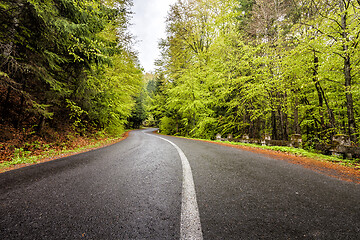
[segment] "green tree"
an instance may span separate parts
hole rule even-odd
[[[288,140],[290,134],[301,134],[309,146],[321,141],[328,142],[335,133],[348,133],[355,144],[357,140],[358,124],[360,107],[358,103],[360,95],[357,71],[359,67],[358,54],[359,33],[358,2],[333,0],[322,1],[312,0],[293,1],[287,0],[235,1],[193,0],[191,1],[179,1],[173,5],[167,20],[167,37],[160,45],[162,52],[159,70],[163,76],[162,93],[153,96],[151,109],[156,109],[160,127],[167,133],[210,138],[219,133],[240,136],[247,133],[251,137],[258,138],[265,134],[271,134],[273,139]]]
[[[99,126],[123,125],[130,114],[135,101],[133,97],[138,93],[142,76],[138,66],[135,54],[131,52],[131,40],[126,31],[128,25],[130,1],[114,1],[86,0],[82,1],[68,0],[50,0],[45,2],[37,0],[22,0],[12,1],[4,0],[0,5],[0,11],[1,19],[7,19],[0,24],[0,32],[5,33],[0,36],[0,82],[6,97],[2,99],[2,116],[11,116],[6,120],[15,122],[16,127],[24,123],[37,125],[40,132],[46,120],[53,126],[66,122],[70,123],[75,120],[69,118],[73,113],[73,108],[68,106],[76,106],[83,110],[79,120],[90,123],[92,122]]]

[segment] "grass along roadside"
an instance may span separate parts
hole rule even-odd
[[[34,164],[48,161],[63,157],[72,155],[88,151],[109,145],[120,141],[126,138],[129,131],[124,132],[124,133],[114,137],[106,136],[105,135],[100,138],[94,138],[72,137],[71,143],[62,143],[60,147],[54,144],[42,144],[36,141],[35,142],[24,144],[33,149],[39,149],[36,151],[30,151],[22,147],[14,149],[13,155],[10,161],[4,161],[0,162],[0,173],[17,168]]]
[[[297,156],[309,158],[319,161],[323,161],[335,163],[344,166],[353,168],[360,171],[360,159],[345,159],[340,156],[332,156],[321,154],[317,152],[303,149],[299,148],[290,147],[276,146],[264,146],[256,144],[245,143],[225,141],[214,140],[204,139],[193,138],[180,136],[174,136],[177,137],[189,139],[203,141],[218,143],[223,143],[236,146],[241,146],[245,147],[263,149],[268,150],[285,153]],[[160,134],[162,133],[157,133]]]
[[[333,156],[325,155],[318,153],[314,151],[305,150],[305,149],[289,147],[277,146],[264,146],[255,144],[241,143],[237,142],[221,141],[212,141],[214,142],[225,143],[233,145],[236,145],[248,147],[264,149],[291,154],[296,156],[300,156],[322,161],[327,161],[339,164],[340,165],[351,167],[355,168],[360,170],[360,159],[345,159],[339,156]]]

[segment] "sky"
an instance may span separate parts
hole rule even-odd
[[[176,2],[176,0],[133,0],[134,4],[132,11],[134,12],[130,28],[131,33],[136,36],[137,43],[135,48],[139,53],[139,57],[140,63],[147,73],[155,70],[154,61],[160,57],[160,52],[158,47],[158,43],[161,38],[165,38],[165,22],[167,14],[170,9],[170,5]]]

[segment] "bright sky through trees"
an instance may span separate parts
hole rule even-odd
[[[134,0],[134,5],[132,9],[134,13],[131,21],[133,25],[130,28],[131,32],[135,35],[138,42],[134,48],[139,52],[139,59],[141,64],[147,73],[148,72],[154,70],[154,62],[159,56],[159,52],[158,43],[160,39],[165,37],[165,22],[167,14],[170,8],[170,5],[176,2],[175,0]]]

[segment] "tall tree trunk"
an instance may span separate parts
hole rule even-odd
[[[354,112],[353,99],[351,91],[351,79],[352,81],[351,73],[350,58],[346,56],[344,63],[344,68],[345,84],[346,94],[345,92],[346,98],[347,115],[348,119],[348,133],[352,142],[357,142],[356,130],[355,117]]]
[[[248,125],[248,130],[247,134],[248,134],[250,138],[254,138],[254,128],[253,121],[251,121],[251,115],[249,111],[246,111],[246,122]]]
[[[345,41],[343,45],[344,59],[344,66],[343,70],[345,81],[345,87],[346,103],[348,122],[348,133],[352,142],[357,142],[356,129],[354,110],[352,93],[351,90],[352,85],[351,66],[351,60],[348,51],[349,45],[348,47],[349,38],[348,40],[347,25],[347,11],[345,3],[341,0],[340,2],[339,0],[340,7],[340,11],[343,13],[341,17],[341,21],[342,33],[343,41]]]
[[[42,115],[39,120],[39,122],[37,128],[37,130],[36,128],[38,134],[41,134],[44,126],[45,124],[45,117]]]
[[[335,128],[335,117],[332,109],[331,109],[329,104],[325,95],[325,93],[321,86],[319,81],[318,80],[318,63],[319,61],[315,51],[314,52],[314,65],[313,80],[315,84],[315,87],[317,91],[319,101],[319,105],[320,109],[319,110],[320,118],[320,122],[322,129],[326,128],[324,120],[323,111],[322,113],[323,104],[325,103],[329,117],[330,126],[333,130],[331,131],[333,132]],[[330,137],[332,138],[332,133]]]
[[[0,118],[3,120],[5,116],[7,116],[9,112],[10,96],[12,90],[10,86],[7,88],[7,92],[6,97],[3,102],[2,105],[3,105],[2,110],[2,116],[4,117]]]
[[[289,139],[288,130],[288,118],[287,114],[283,111],[281,111],[281,115],[282,127],[283,137],[282,135],[282,140],[288,141],[289,140],[288,137]]]
[[[254,124],[254,134],[253,138],[257,138],[258,140],[261,136],[260,137],[261,122],[261,118],[257,118]]]
[[[317,91],[318,98],[319,104],[319,108],[320,122],[322,130],[324,130],[326,127],[324,121],[323,109],[323,105],[324,99],[323,101],[323,96],[320,89],[321,88],[320,84],[318,80],[318,71],[319,61],[315,51],[314,49],[314,60],[313,79],[314,84],[315,82],[315,87]]]
[[[277,130],[276,112],[274,109],[271,113],[271,120],[272,130],[272,134],[271,138],[274,140],[277,140],[278,139]]]
[[[294,109],[294,115],[293,130],[295,134],[300,134],[299,118],[299,114],[298,107],[299,101],[297,96],[295,96]],[[297,94],[296,92],[295,94]]]
[[[21,94],[20,101],[20,107],[19,111],[17,115],[15,126],[17,128],[21,127],[22,124],[24,119],[25,106],[26,104],[25,97],[24,93],[26,89],[26,82],[23,76],[22,78],[22,88],[23,92],[19,93]]]

